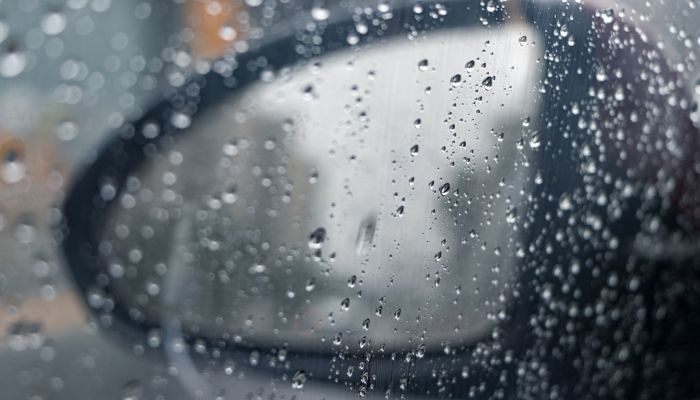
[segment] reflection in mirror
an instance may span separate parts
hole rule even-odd
[[[535,30],[524,24],[509,24],[500,30],[456,29],[432,34],[419,40],[393,39],[358,52],[341,51],[280,71],[264,73],[261,80],[190,120],[186,115],[174,114],[170,123],[186,131],[132,175],[109,212],[100,252],[106,261],[112,291],[127,304],[131,317],[160,325],[164,319],[175,320],[186,333],[248,345],[287,346],[293,349],[323,351],[371,349],[394,351],[441,348],[448,344],[470,343],[485,336],[502,317],[514,290],[524,238],[521,221],[529,188],[538,179],[529,162],[539,146],[537,127],[541,49]],[[157,135],[157,124],[144,126],[144,135]],[[109,184],[103,186],[103,198],[117,195]]]

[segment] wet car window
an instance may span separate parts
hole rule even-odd
[[[114,0],[4,1],[0,5],[0,263],[1,380],[9,398],[46,399],[325,399],[365,397],[395,399],[473,398],[478,399],[691,399],[699,396],[700,310],[700,142],[699,4],[692,1],[523,0],[479,1]]]

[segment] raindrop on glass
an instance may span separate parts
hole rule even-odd
[[[300,370],[296,372],[295,373],[292,378],[292,388],[298,390],[303,389],[304,385],[306,381],[307,380],[306,375],[304,370]]]
[[[444,183],[439,189],[441,195],[447,195],[450,191],[450,184],[448,183]]]
[[[421,71],[427,71],[429,68],[429,62],[427,59],[423,59],[418,62],[418,69]]]
[[[20,51],[15,49],[16,50],[10,50],[0,56],[0,75],[7,78],[11,78],[16,76],[22,73],[26,67],[27,61],[26,57],[24,53]]]
[[[314,20],[319,21],[324,21],[328,19],[330,15],[330,13],[329,9],[322,6],[314,6],[311,10],[311,15]]]
[[[326,230],[323,228],[317,228],[310,234],[308,244],[309,248],[316,250],[321,248],[326,238]]]

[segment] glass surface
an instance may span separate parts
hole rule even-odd
[[[699,396],[700,267],[698,263],[700,215],[699,99],[700,4],[694,1],[509,1],[83,0],[4,0],[0,8],[0,380],[8,398],[48,399],[409,398],[691,399]]]

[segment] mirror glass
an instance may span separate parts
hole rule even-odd
[[[326,352],[342,349],[426,350],[483,339],[505,314],[517,281],[519,257],[524,256],[522,220],[527,194],[538,178],[530,162],[540,143],[537,115],[542,94],[538,90],[543,50],[536,31],[524,23],[510,23],[498,29],[463,28],[380,41],[359,52],[348,48],[281,70],[264,72],[260,80],[191,118],[175,113],[169,122],[185,131],[132,174],[109,211],[99,250],[107,263],[111,289],[128,307],[130,315],[160,325],[164,318],[175,320],[184,332],[254,346],[277,346]],[[145,125],[143,133],[157,135],[158,125]],[[101,194],[114,196],[108,184]]]

